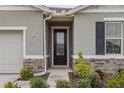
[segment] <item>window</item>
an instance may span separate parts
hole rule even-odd
[[[122,22],[105,22],[105,43],[106,47],[105,45],[106,49],[105,47],[106,51],[106,54],[121,54],[122,53],[121,49],[122,51]]]
[[[64,55],[64,33],[62,32],[57,32],[57,52],[56,50],[57,53],[55,54],[60,55]]]

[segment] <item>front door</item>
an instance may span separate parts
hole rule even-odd
[[[67,65],[67,33],[66,29],[54,29],[54,66],[63,66]]]

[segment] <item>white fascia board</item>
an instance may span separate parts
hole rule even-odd
[[[24,59],[43,59],[44,58],[43,55],[26,55]]]
[[[40,10],[29,5],[25,6],[26,5],[22,6],[24,5],[4,5],[6,6],[2,5],[4,6],[0,5],[0,11],[17,11],[15,10],[22,11],[36,11]]]
[[[104,17],[104,21],[124,21],[124,17]]]
[[[74,8],[68,11],[67,14],[72,14],[81,10],[89,7],[91,5],[81,5],[79,6]]]
[[[96,12],[100,13],[104,12],[102,13],[106,12],[115,13],[115,12],[119,13],[120,12],[124,12],[124,9],[88,9],[78,12],[81,13],[98,13]]]
[[[14,26],[16,27],[11,26],[13,27],[9,26],[5,26],[5,28],[3,25],[1,28],[0,26],[0,30],[26,30],[28,28],[26,27],[21,26],[23,27]]]
[[[23,58],[26,59],[44,59],[44,56],[42,55],[27,55]],[[50,57],[48,56],[50,55],[46,55],[46,58]]]

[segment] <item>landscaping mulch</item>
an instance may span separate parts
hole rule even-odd
[[[76,87],[76,86],[78,83],[82,78],[77,78],[79,77],[75,76],[73,72],[68,72],[70,83],[70,84],[72,88]]]

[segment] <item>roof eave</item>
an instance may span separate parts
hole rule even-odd
[[[46,13],[52,13],[52,12],[48,7],[41,5],[32,5],[36,8],[37,8]]]
[[[73,8],[64,14],[65,15],[71,15],[79,11],[87,8],[91,6],[92,5],[81,5],[79,6],[78,6],[74,8]],[[33,5],[34,7],[39,9],[44,12],[48,14],[55,14],[51,12],[53,11],[50,9],[50,8],[43,5]],[[63,13],[62,14],[63,16]]]
[[[67,12],[67,15],[73,14],[83,9],[85,9],[91,6],[92,5],[82,5],[78,6],[72,9]]]

